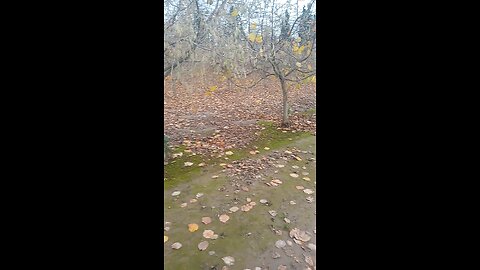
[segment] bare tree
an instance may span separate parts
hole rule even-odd
[[[238,87],[247,88],[253,87],[261,81],[269,77],[274,77],[278,79],[282,93],[282,126],[289,126],[288,97],[289,86],[296,84],[314,82],[316,73],[315,62],[316,55],[315,0],[311,0],[299,12],[299,2],[272,0],[169,0],[165,2],[166,8],[164,35],[165,47],[164,78],[170,74],[181,64],[187,62],[197,50],[201,50],[201,63],[209,67],[214,71],[222,74]],[[251,75],[258,79],[251,85],[242,85],[240,78],[246,78]]]

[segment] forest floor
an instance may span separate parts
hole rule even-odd
[[[281,105],[281,92],[275,83],[268,83],[249,90],[235,89],[220,85],[212,94],[206,95],[211,87],[207,84],[202,87],[199,82],[196,91],[189,91],[188,87],[180,87],[174,92],[166,86],[165,99],[165,130],[171,141],[172,157],[165,166],[164,185],[164,253],[165,269],[240,269],[316,269],[316,206],[316,156],[315,133],[316,122],[315,89],[310,86],[291,91],[290,100],[292,109],[291,126],[287,129],[278,128]]]

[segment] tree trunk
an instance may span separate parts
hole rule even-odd
[[[288,106],[287,85],[284,77],[282,76],[279,77],[281,84],[283,99],[282,103],[283,107],[282,120],[281,126],[283,127],[287,127],[289,126],[288,111]]]

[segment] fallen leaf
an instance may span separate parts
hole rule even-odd
[[[202,223],[207,224],[211,223],[211,218],[209,217],[202,217]]]
[[[260,203],[264,204],[268,202],[266,199],[260,199]]]
[[[205,250],[208,246],[210,244],[206,241],[203,241],[198,244],[198,249],[201,251]]]
[[[282,168],[286,166],[282,164],[278,164],[277,167]]]
[[[289,224],[292,222],[287,218],[284,218],[284,221]]]
[[[251,155],[255,155],[257,153],[255,151],[251,151],[249,152]]]
[[[234,265],[235,259],[233,257],[229,256],[225,257],[223,257],[222,260],[223,260],[225,264],[230,265],[228,266]]]
[[[203,235],[204,238],[211,239],[214,234],[214,231],[210,230],[204,230]]]
[[[228,210],[231,211],[233,213],[239,210],[239,208],[235,206],[233,207],[232,207]]]
[[[197,199],[203,196],[205,194],[201,193],[197,193],[196,196]]]
[[[253,207],[252,205],[248,204],[241,206],[241,210],[245,212],[246,212],[250,211]]]
[[[164,234],[164,242],[165,244],[168,240],[169,239],[167,235],[166,237]]]
[[[180,157],[184,155],[183,154],[182,152],[178,153],[174,153],[172,156],[174,158]]]
[[[270,148],[266,147],[264,147],[264,150],[270,150]]]
[[[305,259],[305,262],[309,265],[313,267],[314,265],[312,257],[304,255]]]
[[[303,186],[296,186],[296,189],[301,190],[305,189],[304,188]]]
[[[181,194],[181,192],[179,191],[175,191],[170,195],[175,196],[177,196]]]
[[[312,243],[309,243],[307,246],[310,250],[315,251],[316,251],[316,245]]]
[[[186,167],[192,166],[194,164],[191,162],[185,162],[184,165]]]
[[[304,242],[306,242],[310,240],[311,238],[306,232],[301,230],[297,228],[293,228],[289,233],[290,237],[295,240],[300,240]]]
[[[308,177],[303,177],[302,179],[306,181],[310,181],[312,180]]]
[[[219,219],[222,223],[226,223],[230,218],[228,215],[224,214],[222,214],[219,218]]]
[[[173,249],[177,249],[177,250],[181,248],[182,246],[182,244],[178,242],[176,242],[172,244],[171,248]]]
[[[282,181],[278,179],[275,179],[270,182],[272,182],[278,184],[282,184]]]
[[[198,166],[201,167],[205,166],[205,163],[201,162],[203,163],[199,163]]]
[[[199,226],[197,224],[193,223],[192,224],[188,224],[188,230],[191,232],[196,232],[194,231],[198,230]]]
[[[196,199],[192,199],[188,202],[193,203],[197,202],[197,200]]]
[[[274,210],[270,210],[268,211],[271,216],[275,217],[277,214],[278,213]]]
[[[302,172],[302,175],[306,176],[310,174],[307,172]]]
[[[309,195],[314,193],[315,192],[310,189],[304,189],[303,192]]]
[[[224,153],[229,156],[234,154],[233,153],[232,151],[228,151]]]
[[[290,176],[294,178],[298,178],[299,176],[299,175],[295,173],[291,173]]]
[[[187,203],[183,203],[179,206],[182,208],[186,207],[187,205]]]
[[[215,179],[219,177],[218,175],[214,175],[210,178]]]
[[[282,248],[286,246],[286,242],[282,240],[278,240],[277,242],[276,240],[275,246],[278,248]]]

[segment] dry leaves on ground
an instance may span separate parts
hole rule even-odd
[[[228,215],[224,214],[222,214],[219,218],[219,219],[222,223],[226,223],[230,218]]]
[[[196,232],[194,231],[198,230],[199,227],[198,224],[192,223],[193,224],[188,224],[188,230],[191,232]]]

